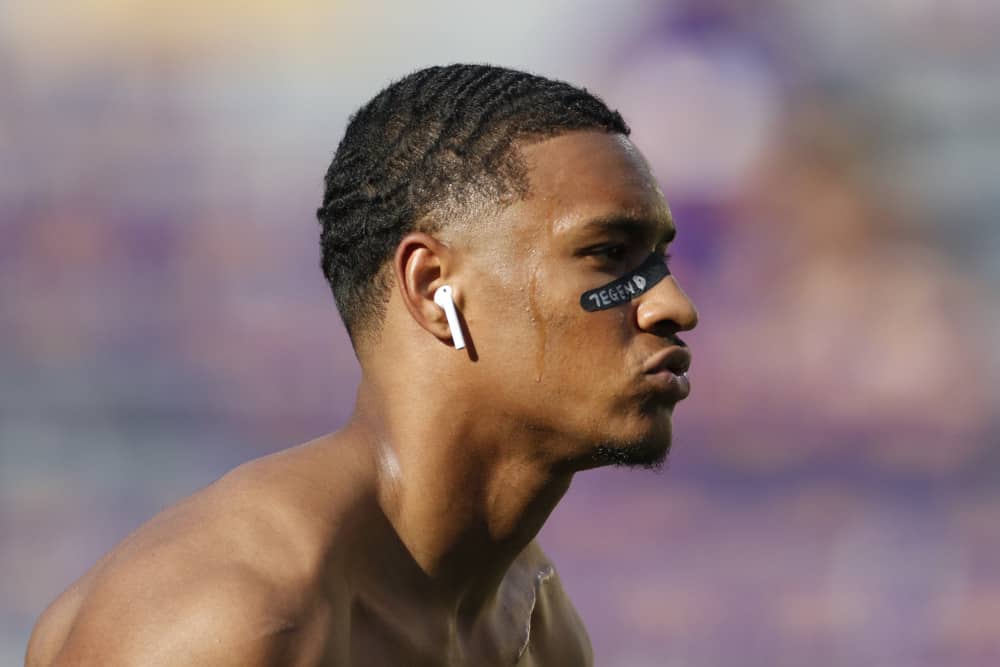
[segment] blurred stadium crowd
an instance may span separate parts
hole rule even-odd
[[[673,665],[1000,665],[1000,420],[997,416],[1000,249],[996,157],[1000,152],[1000,6],[970,0],[819,3],[631,0],[614,11],[598,2],[513,3],[477,11],[446,0],[374,7],[357,2],[232,3],[75,1],[61,9],[0,1],[0,663],[19,662],[32,622],[48,601],[143,519],[238,463],[339,427],[350,411],[358,370],[320,271],[314,216],[325,168],[350,112],[390,79],[432,62],[489,60],[583,83],[622,111],[660,180],[679,226],[673,270],[701,310],[702,324],[691,336],[693,396],[677,409],[676,443],[665,475],[609,470],[581,476],[542,534],[593,636],[598,664],[634,667]]]

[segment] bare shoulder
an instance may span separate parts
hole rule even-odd
[[[553,562],[534,540],[525,550],[521,557],[536,574],[536,600],[531,622],[530,652],[538,664],[593,665],[593,659],[590,639],[582,620],[566,592]]]
[[[252,665],[286,664],[317,606],[324,569],[328,568],[331,545],[337,543],[337,517],[344,513],[354,489],[340,489],[316,476],[317,465],[309,451],[296,448],[240,467],[208,487],[156,516],[120,544],[50,606],[39,619],[28,646],[27,667],[67,664],[128,664],[161,665],[185,664]]]
[[[169,577],[169,583],[155,581],[156,574],[137,570],[121,572],[112,582],[104,582],[78,603],[72,619],[60,618],[61,612],[58,606],[46,613],[57,617],[42,619],[29,647],[27,665],[127,664],[160,665],[212,664],[217,665],[280,665],[295,625],[295,613],[279,595],[275,595],[269,582],[261,579],[254,573],[232,568],[207,572],[205,576],[186,580]]]

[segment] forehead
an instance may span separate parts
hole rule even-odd
[[[528,169],[530,193],[523,204],[521,223],[554,237],[571,235],[585,228],[592,221],[618,218],[650,221],[667,234],[674,228],[667,204],[654,179],[645,160],[633,144],[624,136],[602,132],[586,131],[569,133],[524,147],[522,151]],[[528,236],[534,236],[527,228]]]

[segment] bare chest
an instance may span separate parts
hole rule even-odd
[[[496,604],[489,617],[470,630],[461,631],[453,620],[418,607],[396,607],[359,595],[332,614],[322,626],[322,651],[309,651],[298,664],[376,667],[406,665],[416,667],[504,666],[533,667],[537,665],[583,666],[589,664],[589,643],[582,625],[557,584],[553,584],[554,572],[550,566],[539,570],[526,586],[513,586],[501,591]]]

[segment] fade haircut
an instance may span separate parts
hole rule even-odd
[[[389,296],[391,272],[384,268],[404,235],[415,230],[433,233],[459,213],[475,206],[491,205],[500,209],[529,194],[528,173],[517,144],[537,141],[571,131],[590,129],[628,135],[630,131],[619,113],[582,88],[523,72],[494,66],[459,64],[421,69],[389,85],[353,115],[326,174],[324,198],[316,214],[321,227],[321,265],[353,343],[378,333]]]

